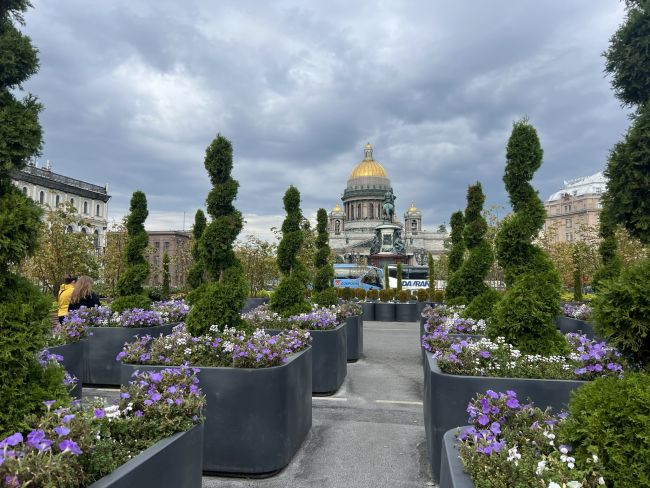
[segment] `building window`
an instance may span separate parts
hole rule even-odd
[[[368,212],[368,214],[371,219],[374,218],[374,208],[373,203],[369,203]]]
[[[84,214],[88,214],[88,202],[84,202],[83,207],[83,212]]]
[[[73,207],[75,205],[75,201],[74,198],[70,198],[70,202]]]
[[[567,219],[566,218],[565,223],[566,228],[571,228],[572,226],[572,221],[571,219]]]
[[[362,219],[362,215],[361,204],[358,204],[357,207],[357,219]]]
[[[27,187],[23,187],[22,190],[23,193],[26,197],[28,193],[28,191]]]
[[[164,241],[163,244],[163,251],[166,252],[169,250],[169,243],[170,245],[169,241]]]
[[[417,231],[417,222],[416,220],[412,220],[411,225],[411,230],[413,231]]]
[[[60,196],[58,195],[56,195],[55,200],[55,205],[57,208],[60,204]]]
[[[39,202],[41,205],[45,203],[45,193],[42,191],[40,191],[39,196]]]
[[[86,234],[87,232],[86,228],[82,228],[81,231],[83,234]]]
[[[72,233],[73,231],[73,227],[70,225],[68,225],[66,231],[68,233]]]
[[[99,204],[97,204],[96,207],[96,216],[101,216],[101,209]]]
[[[99,249],[99,231],[96,229],[93,234],[93,244],[96,250]]]
[[[154,241],[154,246],[156,249],[157,250],[161,249],[160,248],[160,243],[161,242],[157,241],[155,243]]]

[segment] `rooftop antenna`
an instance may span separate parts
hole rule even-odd
[[[48,171],[52,170],[51,169],[51,164],[49,158],[47,161],[46,159],[46,164],[45,169]]]

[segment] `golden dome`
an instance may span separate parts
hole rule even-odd
[[[412,202],[411,206],[408,211],[409,212],[414,213],[418,211],[418,210],[414,202]]]
[[[332,213],[343,212],[342,208],[340,207],[339,203],[336,203],[336,206],[332,209]]]
[[[388,178],[388,175],[382,165],[373,159],[372,152],[372,147],[370,143],[367,143],[364,149],[365,156],[363,161],[360,162],[353,170],[349,179],[361,177],[379,177]]]

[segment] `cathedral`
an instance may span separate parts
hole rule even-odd
[[[380,163],[374,160],[372,146],[368,143],[364,149],[364,159],[352,170],[342,197],[342,204],[338,202],[329,215],[329,245],[338,256],[338,262],[357,263],[366,263],[377,266],[388,264],[401,263],[413,265],[427,265],[427,256],[430,251],[434,257],[445,252],[444,243],[448,236],[446,229],[442,224],[436,231],[428,231],[422,228],[422,214],[413,202],[403,215],[403,221],[399,221],[395,205],[396,197],[385,169]]]

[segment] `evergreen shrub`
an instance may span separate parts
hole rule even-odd
[[[363,288],[355,288],[354,291],[354,298],[360,301],[362,301],[366,299],[367,291]]]
[[[320,208],[317,213],[317,235],[315,244],[316,248],[314,259],[314,264],[316,268],[316,274],[313,285],[315,294],[318,298],[318,303],[323,306],[337,305],[338,301],[332,285],[334,277],[334,271],[330,259],[331,250],[328,244],[329,237],[327,229],[328,217],[325,209]]]
[[[277,311],[282,317],[287,317],[309,312],[311,309],[310,305],[304,299],[304,293],[305,289],[304,282],[299,278],[291,276],[284,276],[281,280],[277,287],[274,291],[271,298],[271,305],[273,310]],[[340,290],[345,290],[350,288],[343,288]]]
[[[367,299],[370,300],[377,300],[379,297],[379,290],[373,289],[367,291]]]
[[[192,231],[193,241],[193,245],[191,253],[193,261],[187,276],[187,283],[191,289],[196,289],[203,283],[205,272],[205,265],[201,248],[201,239],[207,223],[205,215],[201,209],[198,209],[195,215],[195,219]]]
[[[468,318],[488,320],[494,315],[494,307],[502,297],[502,294],[492,288],[488,288],[473,299],[463,311],[462,316]]]
[[[460,267],[464,259],[465,245],[463,237],[464,223],[464,217],[462,211],[457,211],[452,214],[450,220],[451,230],[450,234],[451,248],[449,254],[449,260],[448,269],[451,277]]]
[[[393,298],[393,294],[390,289],[381,289],[383,290],[379,290],[379,299],[383,302],[388,302],[392,300]]]
[[[396,288],[398,295],[402,290],[402,279],[403,273],[402,264],[398,262],[396,269]]]
[[[352,299],[354,295],[354,292],[352,288],[347,287],[343,287],[341,290],[341,298],[346,301],[348,301]]]
[[[576,454],[586,457],[597,456],[602,465],[606,486],[615,488],[650,487],[650,376],[642,373],[626,373],[623,378],[607,377],[588,382],[573,393],[569,405],[569,415],[561,428],[561,438],[572,446]]]
[[[420,302],[426,302],[429,298],[429,296],[430,290],[422,288],[421,288],[416,291],[417,300]]]
[[[650,365],[650,258],[645,258],[627,268],[623,269],[619,277],[613,280],[608,280],[602,283],[601,288],[592,303],[596,332],[634,361],[643,364],[647,369]]]
[[[151,308],[152,299],[147,295],[141,294],[143,295],[133,295],[122,297],[117,297],[111,302],[110,307],[112,313],[120,313],[125,310],[137,308],[147,310]]]
[[[322,291],[314,291],[311,296],[312,302],[321,306],[329,306],[338,304],[338,295],[336,289],[332,287]]]
[[[406,290],[402,289],[397,292],[397,298],[399,302],[404,303],[408,302],[412,300],[413,296],[410,290]]]

